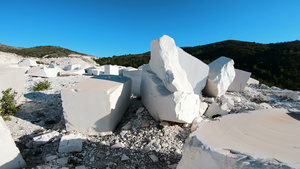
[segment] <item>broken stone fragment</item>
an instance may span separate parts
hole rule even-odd
[[[17,148],[13,139],[10,132],[1,116],[0,117],[0,151],[1,149],[0,158],[0,168],[6,169],[7,168],[21,168],[26,167],[26,163],[23,159],[21,154],[18,148]]]
[[[300,154],[300,137],[299,132],[300,124],[299,122],[300,116],[296,114],[292,114],[284,109],[268,109],[266,110],[262,110],[250,111],[246,113],[232,114],[222,117],[215,121],[202,121],[196,131],[192,133],[186,141],[183,151],[182,158],[178,165],[178,169],[184,169],[188,168],[192,169],[201,168],[282,168],[300,168],[299,158]]]
[[[295,101],[299,100],[300,94],[298,91],[287,90],[283,90],[282,92],[278,94],[278,95],[282,97],[286,97]]]
[[[104,135],[111,134],[114,130],[116,126],[122,118],[123,114],[127,109],[129,105],[131,90],[131,79],[127,77],[122,76],[106,75],[102,75],[87,79],[80,82],[76,85],[70,88],[62,90],[61,94],[62,98],[62,103],[64,112],[64,116],[66,123],[66,129],[71,132],[72,130],[80,132],[84,134],[93,135]]]
[[[62,136],[61,140],[60,141],[58,152],[62,153],[77,152],[81,152],[82,150],[82,140],[80,136],[78,135],[72,134],[68,134],[70,135],[66,135]]]
[[[189,93],[181,92],[171,92],[166,88],[161,80],[151,71],[149,67],[144,66],[143,74],[142,78],[141,87],[141,91],[142,101],[144,105],[152,116],[157,120],[161,121],[163,120],[176,122],[183,123],[191,123],[195,117],[199,115],[200,102],[199,95]]]
[[[151,58],[149,62],[149,65],[151,69],[162,81],[165,87],[171,92],[182,92],[193,93],[193,89],[191,85],[188,80],[186,72],[184,71],[179,62],[178,50],[173,39],[170,37],[166,35],[165,35],[160,38],[156,39],[151,42]]]
[[[37,145],[42,145],[48,143],[51,139],[55,139],[54,138],[59,136],[59,132],[55,131],[50,131],[45,133],[39,134],[38,135],[38,136],[33,137],[34,144]]]
[[[230,85],[233,81],[235,77],[234,62],[232,59],[223,56],[210,63],[209,66],[209,72],[207,82],[205,87],[203,90],[203,94],[204,94],[211,97],[219,97],[225,94],[225,93]]]
[[[228,88],[228,91],[240,92],[244,91],[244,90],[251,75],[251,73],[250,72],[242,71],[244,70],[235,69],[235,74],[236,74],[234,79],[233,81]]]
[[[208,108],[205,113],[204,115],[208,117],[211,117],[215,115],[225,115],[229,113],[231,111],[229,110],[228,109],[228,108],[226,104],[222,105],[220,105],[215,102],[213,102]]]

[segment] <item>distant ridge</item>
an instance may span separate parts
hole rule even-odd
[[[209,63],[221,56],[225,56],[231,58],[235,61],[235,68],[252,72],[252,77],[259,80],[262,83],[272,86],[277,86],[277,87],[300,91],[300,41],[298,40],[290,42],[276,43],[265,44],[233,40],[228,40],[210,44],[192,47],[182,47],[182,49],[199,59],[208,64]],[[98,64],[113,64],[136,67],[149,62],[150,58],[150,52],[139,54],[133,54],[109,57],[95,59]]]
[[[15,53],[24,57],[36,57],[40,58],[45,57],[67,57],[71,54],[73,54],[88,55],[74,51],[64,48],[56,46],[38,46],[29,48],[17,47],[10,46],[8,45],[0,44],[0,51],[12,53]]]

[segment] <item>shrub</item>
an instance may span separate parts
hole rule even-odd
[[[44,81],[42,82],[43,81],[39,82],[35,82],[33,87],[33,91],[41,91],[50,89],[50,87],[51,83],[47,80]]]
[[[1,116],[13,115],[15,112],[19,110],[19,107],[15,104],[17,104],[15,99],[16,93],[17,92],[12,92],[12,88],[8,88],[7,90],[3,91],[2,92],[3,95],[0,101],[0,105],[1,105],[0,109],[1,113]],[[10,118],[4,118],[7,120]]]

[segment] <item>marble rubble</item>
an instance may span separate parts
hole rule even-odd
[[[131,90],[133,95],[138,96],[140,96],[141,82],[143,71],[141,70],[133,70],[129,71],[125,70],[124,72],[123,70],[123,76],[124,76],[128,77],[132,79],[132,88]]]
[[[297,114],[290,113],[285,109],[266,109],[251,111],[245,113],[233,114],[221,117],[213,121],[202,121],[196,131],[192,133],[186,141],[183,152],[183,156],[178,165],[178,169],[187,168],[258,168],[300,168],[300,162],[299,160],[300,152],[297,147],[300,147],[300,138],[299,131],[294,129],[300,128],[300,116]]]
[[[247,85],[247,83],[251,75],[251,73],[250,72],[242,71],[244,70],[235,69],[235,77],[232,83],[229,85],[228,90],[229,91],[237,92],[241,92],[244,91],[244,90]]]
[[[233,81],[235,77],[234,62],[232,59],[222,56],[209,64],[209,72],[207,82],[205,88],[204,87],[203,92],[206,96],[215,97],[219,97],[225,94],[225,93],[230,85]]]
[[[26,167],[26,163],[22,157],[22,156],[13,139],[10,131],[7,127],[4,121],[0,115],[0,151],[1,149],[0,158],[0,169],[9,169],[9,168],[13,169],[18,168],[22,168]]]
[[[67,131],[75,131],[90,135],[103,135],[112,134],[116,126],[120,120],[123,114],[127,109],[129,105],[130,100],[132,80],[128,77],[111,75],[100,75],[89,79],[83,80],[73,87],[62,90],[61,94],[62,104],[64,112],[64,116],[66,123],[66,127]]]
[[[77,70],[81,68],[81,65],[77,64],[72,64],[74,65],[68,65],[62,69],[66,71]]]
[[[7,65],[0,65],[0,98],[2,98],[2,94],[3,95],[1,91],[7,90],[8,88],[12,88],[12,92],[13,91],[17,93],[15,99],[16,97],[17,104],[20,104],[23,100],[25,77],[24,69],[22,68],[11,67]]]
[[[165,87],[163,82],[157,77],[155,73],[151,71],[150,67],[144,66],[143,68],[143,72],[141,86],[141,93],[142,101],[144,105],[152,116],[157,120],[163,120],[176,122],[183,123],[191,123],[195,117],[199,115],[200,102],[199,95],[191,93],[181,92],[177,91],[175,92],[171,92]]]

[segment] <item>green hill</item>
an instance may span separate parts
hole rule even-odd
[[[296,41],[290,42],[265,44],[232,40],[219,42],[205,45],[192,47],[183,47],[182,49],[199,59],[208,64],[209,63],[221,56],[225,56],[231,58],[235,61],[235,68],[252,72],[252,77],[269,86],[277,86],[277,87],[300,91],[300,41]],[[150,51],[142,54],[116,56],[96,59],[96,62],[102,65],[105,64],[115,64],[119,65],[137,67],[143,64],[148,64],[150,57]]]
[[[74,51],[65,48],[54,46],[40,46],[29,48],[23,48],[10,46],[2,44],[0,44],[0,51],[12,53],[15,53],[24,57],[36,57],[40,58],[46,56],[47,54],[47,57],[66,57],[71,54],[76,54],[87,55]]]

